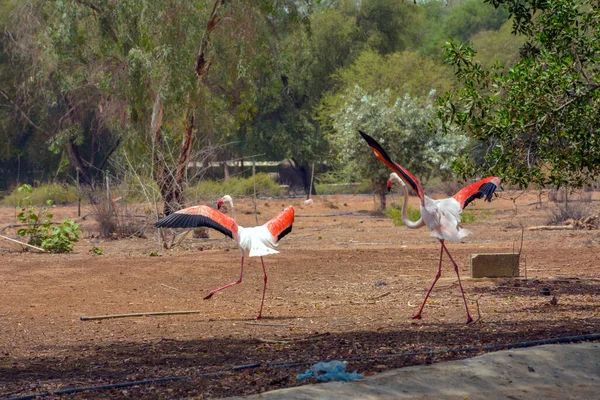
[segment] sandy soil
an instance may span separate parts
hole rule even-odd
[[[474,233],[459,243],[447,243],[459,266],[470,309],[477,321],[468,326],[455,274],[446,258],[441,277],[424,309],[422,320],[412,320],[437,270],[439,243],[424,229],[416,231],[394,226],[389,218],[372,214],[373,198],[361,196],[316,197],[313,205],[304,206],[301,199],[271,199],[258,201],[260,224],[289,204],[296,206],[296,220],[292,232],[280,242],[281,253],[264,258],[269,280],[262,321],[254,321],[260,302],[263,278],[259,259],[251,259],[245,271],[244,282],[203,301],[208,291],[238,279],[240,256],[234,242],[213,231],[209,240],[187,239],[182,246],[170,251],[161,250],[155,229],[148,225],[143,238],[91,241],[99,226],[91,217],[81,223],[85,233],[72,254],[58,255],[22,252],[20,246],[0,240],[0,397],[14,397],[75,388],[166,378],[162,381],[69,394],[68,398],[213,398],[254,393],[301,384],[294,378],[317,360],[350,359],[348,368],[367,375],[392,368],[471,356],[458,350],[467,347],[496,345],[596,332],[600,323],[600,234],[598,230],[556,231],[525,231],[521,260],[521,278],[469,279],[470,254],[518,251],[522,227],[545,224],[555,204],[545,201],[540,209],[535,193],[520,194],[505,192],[491,203],[478,202],[470,206],[477,220],[465,226]],[[193,314],[81,321],[82,316],[186,310],[198,310]],[[251,200],[240,200],[236,205],[238,223],[248,226],[256,223]],[[0,209],[0,228],[16,222],[13,208]],[[76,218],[76,207],[58,207],[56,221],[65,216]],[[450,349],[446,354],[383,356]],[[600,211],[600,192],[585,206]],[[103,249],[103,256],[90,253],[93,246]],[[17,237],[13,229],[7,229],[2,234]],[[549,288],[550,297],[541,293]]]

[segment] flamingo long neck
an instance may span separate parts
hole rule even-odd
[[[408,216],[408,202],[409,194],[408,187],[403,184],[404,192],[404,202],[402,208],[402,219],[405,226],[411,229],[417,229],[423,227],[425,223],[422,216],[416,221],[412,221]]]
[[[236,219],[235,208],[233,202],[232,197],[228,195],[227,195],[223,197],[223,200],[227,202],[229,204],[231,212],[231,216],[233,219],[233,220],[237,222]]]

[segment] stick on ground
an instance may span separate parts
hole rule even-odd
[[[84,316],[80,317],[80,320],[84,321],[117,318],[137,317],[148,316],[178,315],[187,314],[191,314],[200,313],[203,311],[197,310],[188,310],[184,311],[178,311],[156,312],[137,313],[117,314],[106,315],[94,316]]]
[[[0,238],[1,238],[17,243],[34,249],[42,252],[46,252],[46,250],[17,240],[1,235],[0,234]]]

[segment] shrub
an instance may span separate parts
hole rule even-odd
[[[403,226],[404,224],[402,220],[402,210],[401,206],[395,204],[389,207],[384,210],[384,214],[393,220],[394,224],[397,226]],[[417,221],[421,216],[420,210],[409,205],[407,211],[408,217],[413,221]]]
[[[404,224],[402,220],[402,211],[401,206],[395,204],[385,209],[384,214],[393,220],[396,226],[403,226]],[[475,212],[466,210],[461,213],[461,223],[470,223],[475,222],[476,218]],[[416,221],[421,218],[421,214],[420,210],[409,205],[408,208],[407,213],[409,217],[412,221]]]
[[[551,214],[548,220],[548,224],[553,225],[559,225],[564,223],[570,220],[576,220],[574,221],[582,220],[586,218],[595,214],[592,208],[583,203],[576,203],[570,202],[566,207],[563,205],[559,205],[553,209],[550,210]]]
[[[372,184],[368,181],[357,183],[336,183],[332,184],[326,183],[320,183],[315,185],[316,190],[319,195],[349,194],[371,194],[373,190],[372,189]]]
[[[234,197],[252,196],[254,193],[254,177],[244,178],[231,177],[226,181],[220,182],[208,180],[199,182],[199,183],[186,189],[186,198],[191,199],[219,197],[228,194]],[[259,172],[256,176],[256,190],[257,196],[264,197],[270,197],[279,196],[280,192],[279,184],[272,180],[268,174]]]
[[[19,236],[29,236],[29,244],[40,247],[48,251],[57,253],[70,252],[73,248],[73,243],[79,240],[80,227],[72,221],[66,218],[62,224],[51,227],[53,215],[49,210],[54,207],[53,200],[47,199],[44,206],[39,209],[34,205],[30,198],[33,188],[29,185],[25,184],[17,189],[17,193],[24,194],[18,204],[21,210],[17,217],[26,227],[20,228],[17,232]]]
[[[73,244],[79,240],[79,234],[81,231],[78,225],[73,221],[69,219],[65,219],[62,224],[52,227],[41,242],[41,247],[46,250],[55,253],[60,253],[71,252],[73,249]]]
[[[24,185],[14,190],[3,198],[1,202],[2,205],[15,207],[18,206],[20,201],[26,196],[28,197],[28,201],[33,205],[41,206],[45,204],[47,200],[51,200],[53,204],[66,204],[75,203],[78,197],[77,190],[75,186],[53,183],[44,184],[34,187],[30,185],[25,185],[32,190],[27,193],[20,190]]]

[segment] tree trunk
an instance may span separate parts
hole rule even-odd
[[[87,186],[92,186],[93,182],[92,175],[88,166],[84,162],[80,154],[77,146],[73,140],[69,140],[67,147],[67,151],[68,157],[71,163],[74,167],[80,171],[80,184]]]
[[[164,214],[168,215],[180,209],[184,204],[184,197],[183,184],[185,180],[187,166],[189,162],[193,145],[193,131],[195,119],[191,104],[188,103],[188,108],[186,112],[186,123],[182,147],[176,164],[174,174],[167,166],[164,156],[162,129],[163,108],[159,94],[156,94],[151,123],[151,132],[154,136],[153,158],[155,171],[155,178],[160,190],[164,203]],[[208,54],[210,47],[210,35],[217,25],[221,18],[220,13],[222,9],[231,0],[216,0],[197,53],[195,69],[198,80],[202,79],[208,72],[213,60]]]
[[[379,203],[379,207],[377,211],[381,211],[385,210],[386,206],[387,206],[386,201],[387,188],[385,182],[381,183],[382,182],[378,182],[374,184],[374,193],[376,201],[376,205],[377,203],[377,198]]]
[[[316,189],[313,182],[311,182],[311,174],[312,170],[308,165],[304,164],[299,164],[296,160],[292,158],[291,161],[291,165],[294,170],[301,180],[305,193],[309,194],[309,190],[311,195],[316,195]]]
[[[164,214],[169,215],[183,207],[185,203],[184,194],[184,185],[187,167],[190,158],[193,145],[193,131],[195,119],[193,111],[188,110],[183,141],[181,151],[176,164],[174,173],[168,169],[164,161],[154,162],[157,169],[157,181],[164,204]],[[156,134],[157,143],[162,143],[162,134]]]

